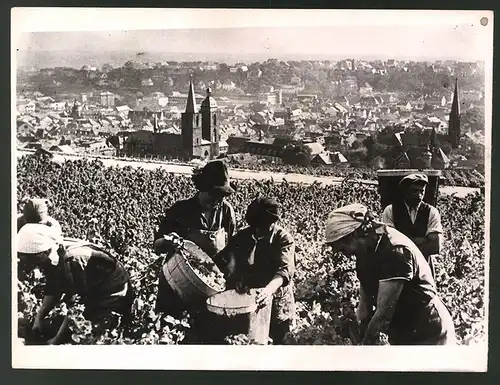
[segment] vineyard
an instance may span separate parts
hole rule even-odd
[[[105,167],[101,162],[82,159],[57,163],[41,157],[25,156],[17,160],[17,188],[18,212],[24,196],[49,197],[53,204],[51,215],[61,223],[65,237],[85,238],[89,218],[97,218],[101,236],[119,257],[131,275],[137,297],[134,303],[132,325],[125,330],[119,323],[97,333],[83,317],[81,305],[67,308],[62,305],[57,311],[67,312],[71,319],[70,327],[74,344],[174,344],[187,343],[191,321],[187,314],[181,319],[158,316],[154,311],[157,287],[158,258],[152,251],[153,233],[164,211],[177,200],[194,194],[195,190],[189,178],[170,174],[161,169],[151,170],[128,167]],[[323,246],[325,218],[332,209],[349,203],[362,202],[377,213],[381,212],[378,190],[350,182],[339,186],[305,185],[250,180],[236,181],[237,192],[229,198],[235,209],[238,227],[244,226],[243,214],[249,202],[258,195],[274,196],[282,205],[282,224],[295,236],[296,254],[295,296],[297,303],[296,321],[287,338],[288,344],[357,344],[354,310],[358,299],[358,285],[354,268],[354,261],[339,254],[333,254]],[[485,341],[485,240],[484,236],[485,200],[484,195],[474,194],[462,199],[452,196],[440,196],[438,204],[445,230],[444,251],[436,266],[437,282],[440,295],[452,314],[460,344],[471,344]],[[23,330],[33,317],[43,296],[43,277],[32,275],[18,282],[18,314],[19,336],[23,339]],[[242,338],[231,338],[228,343],[239,344],[252,343]]]

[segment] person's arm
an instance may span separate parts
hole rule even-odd
[[[227,233],[228,237],[228,240],[232,238],[236,232],[236,219],[235,212],[231,204],[227,203],[226,206],[227,207],[225,215],[227,215],[227,219],[225,218],[227,222],[225,222],[225,229]]]
[[[363,339],[363,345],[371,345],[375,343],[380,333],[387,331],[389,325],[393,316],[396,305],[397,302],[404,286],[404,279],[395,279],[393,280],[383,281],[379,282],[378,296],[376,310],[369,323]]]
[[[40,324],[54,307],[58,304],[62,296],[62,294],[58,294],[60,295],[45,295],[42,302],[41,306],[35,317],[35,323],[36,323]]]
[[[360,287],[360,295],[358,307],[356,315],[357,319],[360,329],[360,336],[361,340],[364,336],[369,322],[373,314],[373,309],[372,304],[367,295],[361,284]]]
[[[279,252],[275,257],[277,264],[276,272],[271,280],[259,293],[255,301],[260,305],[263,305],[280,287],[288,285],[293,275],[295,268],[295,245],[293,239],[288,233],[281,232],[277,235],[279,244]]]
[[[174,204],[171,208],[166,211],[164,217],[161,221],[157,231],[156,232],[154,238],[154,245],[153,243],[154,252],[158,255],[165,253],[169,253],[172,251],[171,246],[171,242],[165,239],[164,236],[179,231],[179,215],[178,204]]]
[[[256,302],[258,306],[264,306],[271,298],[274,293],[284,284],[284,279],[282,275],[276,274],[270,282],[263,288],[259,291],[256,298]]]
[[[436,254],[440,254],[441,250],[442,239],[442,235],[438,233],[434,232],[427,235],[426,237],[417,238],[413,241],[419,248],[425,256]]]
[[[402,246],[397,246],[387,252],[383,259],[381,259],[380,266],[378,273],[379,282],[376,309],[368,324],[366,332],[363,339],[363,344],[374,344],[380,333],[386,331],[390,323],[394,313],[396,305],[405,283],[411,281],[415,275],[414,258],[410,250]]]
[[[426,237],[417,237],[411,238],[414,243],[419,247],[422,252],[425,256],[436,254],[440,254],[442,247],[442,241],[443,243],[442,235],[443,231],[440,214],[436,208],[431,207],[426,234]]]
[[[385,224],[389,226],[394,227],[393,212],[392,205],[388,205],[384,210],[381,217],[381,221]]]
[[[57,345],[61,343],[64,335],[68,329],[69,327],[69,316],[65,315],[62,323],[56,335],[46,343],[50,345]]]

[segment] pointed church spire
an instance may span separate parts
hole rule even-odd
[[[437,129],[433,128],[431,133],[428,148],[429,148],[431,153],[434,153],[435,150],[437,145],[437,137],[436,130]]]
[[[456,116],[460,116],[460,107],[458,93],[458,80],[456,77],[455,82],[455,86],[452,104],[451,110],[451,114],[455,114]]]
[[[451,109],[449,117],[449,125],[448,136],[453,148],[457,148],[459,145],[461,133],[460,130],[460,107],[458,95],[458,79],[455,79],[455,87]]]
[[[185,113],[196,113],[197,109],[197,107],[195,97],[194,88],[192,80],[192,76],[190,76],[189,90],[188,95]]]

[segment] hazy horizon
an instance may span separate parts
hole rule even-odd
[[[122,65],[140,52],[145,53],[143,60],[148,55],[155,59],[185,61],[225,61],[229,64],[239,61],[264,61],[270,58],[283,60],[337,60],[348,58],[371,60],[385,60],[389,59],[433,61],[439,60],[476,61],[485,59],[488,51],[476,26],[462,24],[458,25],[361,26],[283,27],[186,29],[98,31],[40,32],[25,32],[20,34],[16,46],[18,50],[20,65],[39,60],[67,65],[73,61],[76,68],[86,64],[101,65],[112,59],[126,61],[114,65]],[[92,60],[88,63],[81,60]]]

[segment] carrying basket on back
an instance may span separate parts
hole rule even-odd
[[[219,288],[213,287],[204,281],[188,262],[186,255],[189,253],[202,260],[210,260],[207,254],[192,242],[185,240],[183,247],[176,251],[163,267],[163,273],[167,281],[173,290],[177,293],[184,303],[188,303],[201,301],[222,291]]]
[[[399,183],[405,176],[416,173],[425,174],[428,178],[429,182],[425,192],[424,201],[425,202],[436,207],[439,190],[439,182],[441,175],[441,170],[429,170],[407,169],[385,169],[377,171],[378,184],[378,188],[381,199],[381,206],[382,210],[389,205],[401,198],[401,194],[399,190]]]

